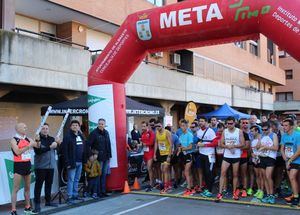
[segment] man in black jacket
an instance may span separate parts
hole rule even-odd
[[[73,204],[75,200],[83,200],[78,195],[78,184],[81,176],[82,168],[82,163],[85,162],[86,156],[85,158],[86,147],[85,140],[80,130],[80,123],[76,120],[71,120],[70,131],[64,136],[62,144],[64,160],[67,168],[68,179],[67,186],[67,191],[68,195],[67,204]]]
[[[61,142],[59,138],[55,139],[49,135],[49,126],[46,122],[43,126],[39,135],[40,137],[40,148],[34,148],[35,155],[34,158],[35,170],[36,180],[34,190],[35,212],[39,213],[41,209],[40,208],[40,199],[42,186],[45,181],[45,206],[50,206],[57,207],[57,204],[51,203],[51,191],[53,180],[54,173],[54,169],[56,165],[55,154],[55,150]]]
[[[107,196],[106,191],[106,177],[108,170],[109,166],[109,160],[112,156],[111,151],[111,144],[109,134],[107,130],[105,130],[105,123],[106,123],[105,119],[99,119],[98,122],[98,127],[91,132],[89,138],[89,143],[91,147],[92,150],[97,150],[99,154],[98,155],[98,160],[102,169],[102,174],[100,178],[100,187],[99,194],[98,192],[99,197],[103,197]]]

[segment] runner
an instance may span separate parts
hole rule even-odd
[[[179,138],[172,130],[172,128],[171,126],[167,126],[164,128],[170,132],[171,132],[171,139],[173,144],[172,147],[171,165],[174,171],[174,183],[173,185],[174,189],[177,189],[182,177],[182,168],[183,170],[178,154],[178,149],[180,145]]]
[[[244,137],[245,141],[245,144],[243,148],[240,149],[242,149],[242,153],[240,163],[240,174],[242,185],[241,197],[246,198],[248,193],[248,195],[253,195],[253,191],[252,189],[248,189],[247,191],[248,181],[248,152],[250,148],[250,139],[248,134],[250,133],[249,130],[249,120],[245,118],[242,118],[240,121],[240,126],[243,132]]]
[[[216,202],[218,202],[222,200],[223,196],[222,192],[224,184],[224,178],[227,177],[227,172],[230,166],[232,165],[233,175],[233,199],[238,201],[239,197],[237,191],[239,165],[241,156],[241,149],[244,145],[244,139],[243,132],[239,129],[235,127],[235,121],[234,117],[228,117],[226,121],[227,127],[224,131],[222,135],[221,143],[221,147],[225,148],[224,155],[221,168],[221,174],[219,186],[219,192],[217,196]]]
[[[275,196],[280,197],[282,197],[281,188],[281,183],[283,180],[284,173],[285,167],[285,161],[283,160],[281,152],[280,147],[278,148],[277,154],[274,172],[274,180]],[[282,132],[279,128],[279,123],[276,121],[271,121],[270,119],[270,124],[272,132],[276,133],[276,134],[278,138],[278,143],[281,143]]]
[[[263,193],[264,185],[262,169],[260,168],[259,167],[260,159],[259,161],[259,156],[260,152],[257,150],[260,148],[261,140],[261,134],[259,133],[259,129],[257,125],[253,125],[255,126],[251,126],[250,131],[253,138],[251,142],[251,148],[250,153],[251,151],[251,157],[249,161],[249,165],[250,183],[250,188],[253,192],[254,178],[256,178],[257,190],[257,191],[254,195],[254,197],[258,199],[262,199],[263,197]]]
[[[218,121],[216,117],[211,117],[210,122],[210,126],[209,127],[216,133],[218,130],[218,126],[217,128],[218,122]]]
[[[159,154],[160,156],[159,161],[161,165],[162,173],[162,177],[164,184],[164,189],[160,191],[163,194],[170,192],[172,190],[172,186],[170,174],[170,165],[172,150],[172,148],[171,133],[163,128],[161,122],[157,120],[155,125],[157,129],[156,134],[155,148],[154,150],[155,152],[158,148]],[[157,157],[155,153],[154,156],[154,160],[157,160]]]
[[[212,197],[212,189],[214,181],[213,172],[213,168],[216,160],[215,155],[215,147],[219,144],[217,143],[219,142],[215,141],[216,136],[214,130],[213,130],[207,125],[207,121],[205,117],[200,117],[199,122],[200,129],[198,130],[197,135],[199,141],[197,145],[199,147],[199,151],[200,155],[199,154],[200,166],[199,177],[200,179],[204,176],[206,186],[207,190],[206,188],[201,194],[201,196],[206,197]]]
[[[198,140],[197,133],[199,129],[198,121],[196,119],[192,124],[191,122],[190,128],[192,132],[193,136],[193,150],[192,157],[193,155],[192,173],[193,179],[194,189],[196,192],[197,193],[201,193],[202,191],[200,184],[198,173],[198,169],[200,168],[199,154],[199,150],[197,147]]]
[[[182,133],[180,137],[179,138],[180,146],[178,149],[178,153],[180,153],[183,159],[184,165],[184,173],[187,183],[187,187],[184,193],[182,194],[185,196],[189,196],[194,194],[195,192],[196,191],[192,190],[192,184],[193,182],[191,173],[192,161],[192,155],[193,149],[192,151],[193,145],[193,137],[192,133],[188,132],[188,122],[185,120],[181,120],[181,124],[180,126],[182,130]]]
[[[286,166],[288,173],[289,178],[290,180],[293,193],[292,197],[288,198],[286,198],[287,203],[292,205],[295,206],[299,204],[299,182],[297,182],[297,174],[299,173],[300,167],[300,133],[295,131],[294,130],[294,121],[290,119],[286,119],[283,121],[283,125],[284,133],[282,137],[281,144],[281,151],[283,159],[286,161]]]
[[[279,148],[277,135],[270,130],[270,124],[268,123],[262,123],[262,130],[263,132],[261,140],[260,149],[259,147],[260,154],[259,159],[260,157],[260,163],[259,167],[263,169],[262,173],[263,175],[263,179],[265,183],[265,188],[267,193],[266,197],[262,199],[262,202],[267,203],[274,204],[275,202],[274,190],[273,173],[275,165],[278,147]]]
[[[16,134],[10,141],[11,149],[13,153],[14,165],[13,192],[12,190],[11,198],[12,206],[11,215],[17,215],[16,207],[17,195],[20,188],[22,178],[24,182],[24,191],[25,205],[24,214],[38,214],[34,213],[30,204],[30,191],[31,169],[31,156],[30,149],[34,147],[39,148],[40,144],[40,138],[38,134],[34,141],[26,136],[27,130],[27,126],[23,123],[18,123],[15,128]]]
[[[153,166],[154,148],[154,141],[155,137],[154,133],[150,130],[148,128],[148,123],[144,121],[141,124],[142,133],[141,136],[141,142],[143,145],[144,156],[144,160],[147,165],[148,175],[149,173],[149,178],[150,182],[145,191],[147,192],[152,191],[152,187],[154,186],[153,175],[152,164]]]

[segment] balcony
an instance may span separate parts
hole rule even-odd
[[[15,33],[1,30],[0,35],[1,50],[0,51],[0,79],[1,83],[20,85],[43,87],[70,90],[83,91],[87,91],[87,73],[91,64],[90,55],[89,51],[83,50],[62,44]]]
[[[268,93],[259,91],[253,89],[240,87],[236,86],[232,86],[233,96],[232,95],[233,106],[240,107],[244,107],[258,109],[269,110],[273,110],[273,94]]]
[[[279,111],[300,111],[300,101],[294,100],[292,101],[275,101],[274,104],[274,110]]]

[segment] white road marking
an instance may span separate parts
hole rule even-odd
[[[129,209],[113,214],[114,215],[120,215],[136,210],[141,208],[146,207],[150,205],[155,204],[155,203],[163,201],[170,198],[171,197],[163,197],[165,198],[161,198],[157,200],[155,200],[151,202],[146,203],[142,205]],[[174,195],[179,195],[183,193],[184,192],[179,192],[181,193],[177,193]]]

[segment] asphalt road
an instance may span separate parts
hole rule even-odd
[[[55,214],[60,215],[72,215],[97,214],[114,215],[129,214],[133,215],[138,214],[153,215],[158,215],[162,214],[167,215],[171,214],[174,215],[181,215],[187,213],[188,215],[199,214],[229,215],[236,214],[250,214],[279,215],[283,214],[296,215],[300,215],[300,210],[293,210],[276,208],[243,205],[241,204],[217,203],[206,201],[187,199],[174,198],[157,196],[133,194],[128,194],[119,196],[102,201],[71,209]]]

